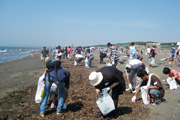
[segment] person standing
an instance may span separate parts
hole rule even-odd
[[[116,67],[119,59],[118,51],[116,49],[111,43],[107,43],[108,48],[111,49],[111,52],[109,56],[108,56],[113,67]]]
[[[170,57],[170,64],[171,64],[173,60],[175,65],[175,49],[174,44],[171,44]]]
[[[31,53],[31,57],[35,56],[34,55],[34,51],[32,49]]]
[[[155,49],[156,47],[156,45],[153,45],[152,49],[150,50],[149,59],[150,57],[149,62],[149,66],[152,67],[155,65],[155,55],[159,55],[158,54]]]
[[[178,54],[178,65],[180,68],[180,47],[179,47],[177,52]]]
[[[67,48],[68,55],[68,59],[71,60],[72,56],[72,49],[70,45],[68,49]]]
[[[111,66],[107,66],[95,71],[91,72],[89,76],[89,78],[91,85],[95,87],[95,90],[98,97],[101,97],[102,95],[102,91],[108,91],[112,90],[112,98],[114,102],[115,108],[115,110],[113,111],[106,116],[103,117],[108,118],[113,116],[110,115],[112,115],[111,113],[114,113],[117,108],[118,103],[119,95],[123,94],[123,93],[125,90],[125,81],[123,75],[123,73],[116,68]],[[100,111],[93,117],[97,118],[103,116]]]
[[[148,45],[147,51],[146,49],[147,55],[149,58],[150,50],[151,50],[149,46]]]
[[[46,64],[47,58],[49,56],[48,53],[49,55],[48,50],[47,51],[45,45],[41,51],[40,57],[43,63],[43,64],[44,69]]]
[[[129,61],[133,59],[137,59],[137,55],[136,50],[134,44],[134,42],[131,42],[129,49],[129,52],[130,56]]]

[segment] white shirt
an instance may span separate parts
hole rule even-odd
[[[148,48],[147,49],[147,53],[150,53],[150,50],[152,49]]]
[[[142,61],[141,61],[137,59],[134,59],[130,61],[129,64],[133,66],[131,67],[134,69],[140,68],[142,65]]]
[[[84,57],[80,54],[76,54],[75,56],[78,60],[78,58],[82,58]]]

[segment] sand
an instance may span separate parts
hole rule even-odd
[[[5,63],[0,63],[0,91],[0,99],[8,95],[8,93],[13,91],[18,90],[24,87],[37,84],[37,81],[40,75],[43,73],[44,69],[42,66],[42,62],[40,60],[39,55],[34,55],[34,57],[27,57],[22,59],[9,62]],[[150,109],[150,113],[146,119],[148,120],[152,120],[156,119],[161,120],[175,120],[179,119],[180,115],[180,96],[179,98],[180,89],[176,90],[171,90],[167,89],[165,92],[165,97],[166,101],[160,104],[155,106],[152,105],[144,106]],[[170,67],[168,68],[174,69],[180,72],[180,67],[177,66],[177,62],[176,60],[176,64],[171,65],[166,61],[160,61],[161,58],[164,58],[168,56],[163,53],[165,52],[161,50],[159,55],[156,56],[156,63],[155,67],[151,68],[149,68],[148,63],[149,61],[147,56],[143,55],[144,58],[143,61],[148,67],[150,71],[150,73],[155,73],[160,76],[160,78],[162,82],[165,86],[168,86],[166,81],[164,81],[168,76],[163,74],[162,71],[165,66]],[[127,62],[126,60],[125,64],[118,64],[118,69],[122,71],[124,71],[125,66]],[[98,66],[96,67],[100,68],[104,66],[104,64],[99,64],[99,62],[98,62],[93,65],[94,66]],[[99,61],[99,56],[98,53],[94,53],[95,59]],[[86,70],[91,72],[91,68]],[[125,73],[124,76],[125,78]],[[133,93],[132,96],[133,98]]]

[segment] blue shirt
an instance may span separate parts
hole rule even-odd
[[[69,88],[70,78],[69,79],[70,74],[69,73],[65,68],[61,67],[57,70],[57,75],[58,81],[64,82],[65,83],[65,87],[68,88]],[[56,78],[56,73],[54,69],[50,72],[50,76],[54,78]]]
[[[175,54],[175,48],[173,47],[171,48],[172,52],[170,53]]]
[[[131,46],[129,50],[130,52],[130,57],[132,57],[134,53],[135,54],[134,57],[131,59],[137,59],[137,55],[134,45],[133,47]]]

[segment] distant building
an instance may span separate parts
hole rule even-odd
[[[158,48],[160,47],[160,43],[146,43],[146,47],[147,46],[153,47],[151,46],[156,45],[157,49]]]

